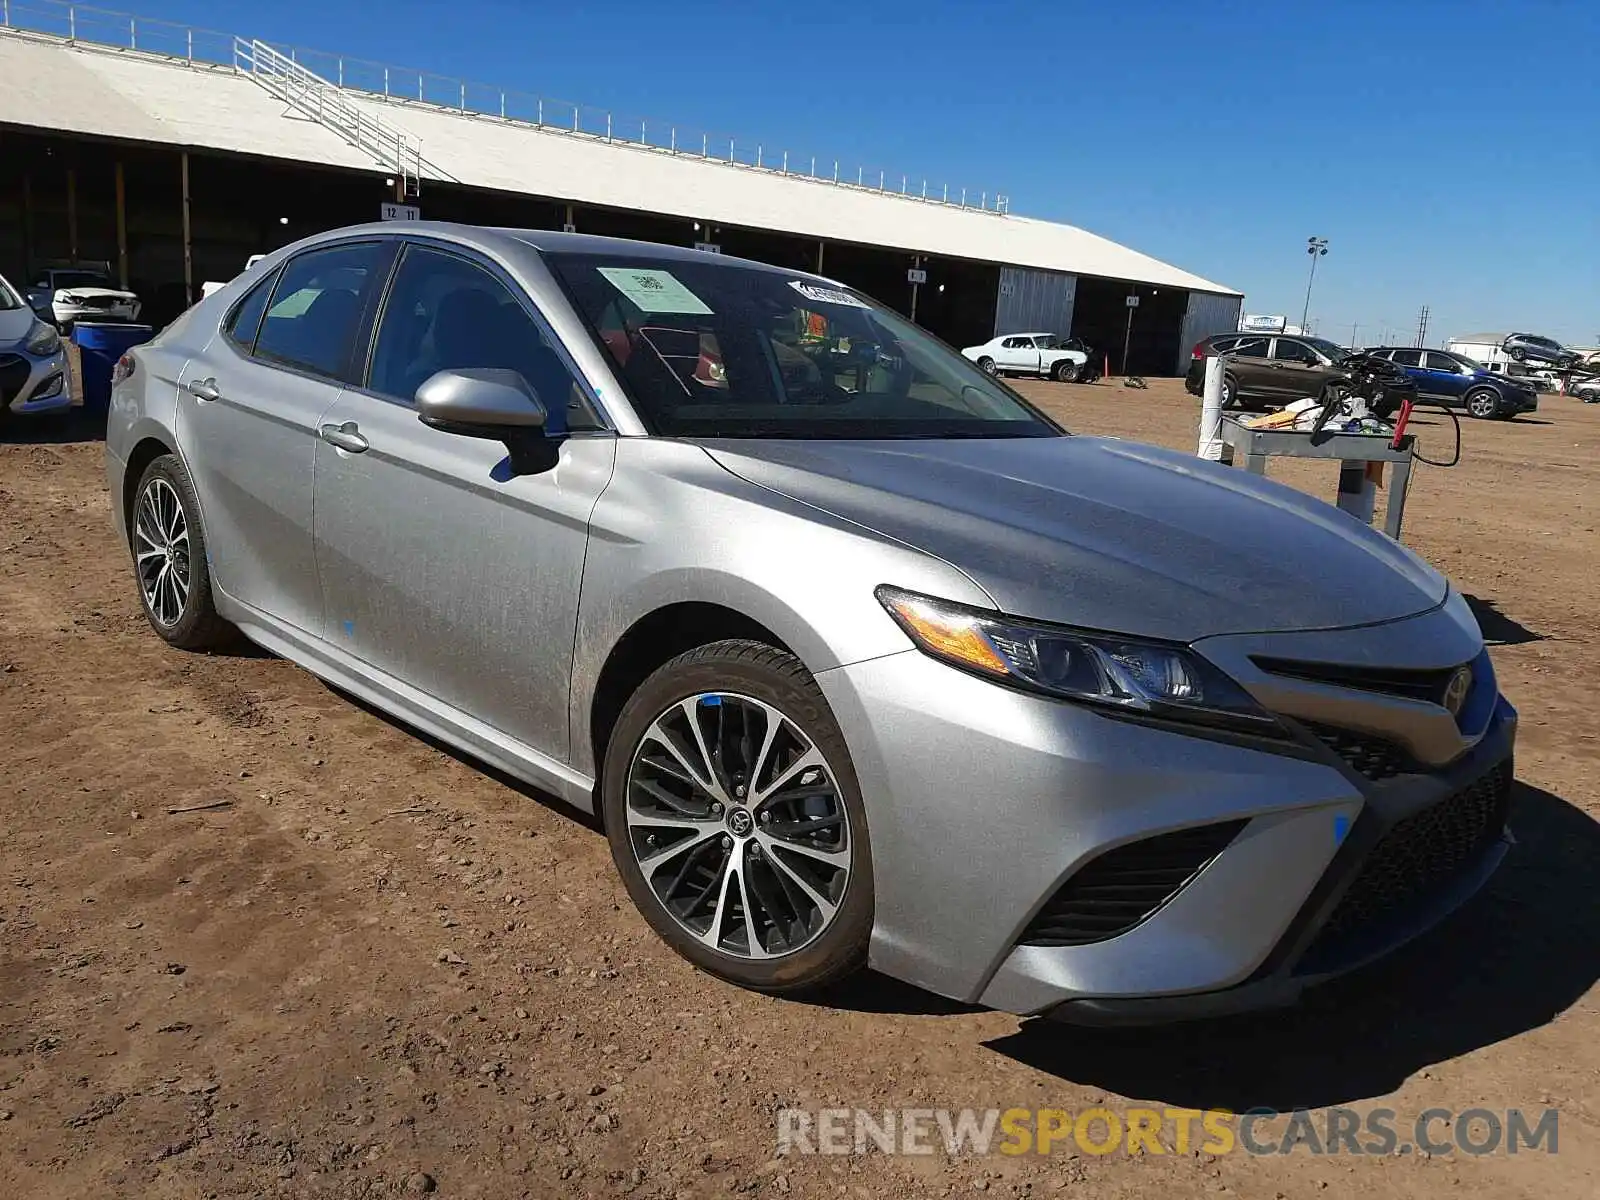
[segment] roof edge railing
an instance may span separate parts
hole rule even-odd
[[[840,158],[775,149],[763,141],[707,131],[645,117],[625,117],[617,111],[316,50],[265,47],[323,84],[320,101],[326,109],[344,92],[533,128],[855,190],[890,195],[933,205],[999,215],[1010,213],[1007,195],[984,189],[954,187],[905,172],[850,165]],[[265,86],[267,79],[239,57],[239,47],[266,46],[254,39],[57,0],[0,0],[0,33],[32,34],[73,45],[83,44],[137,52],[198,66],[222,67],[250,73]],[[275,65],[266,77],[306,101],[316,89],[301,81],[287,82],[294,71]],[[412,169],[425,174],[437,173],[416,151]],[[360,133],[367,135],[366,122],[386,124],[364,113]],[[361,112],[346,93],[342,103]]]

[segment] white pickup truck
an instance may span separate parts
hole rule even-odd
[[[1079,341],[1047,333],[1024,333],[999,336],[982,345],[964,348],[960,353],[991,375],[1014,373],[1036,375],[1063,382],[1078,382],[1087,376],[1088,352]]]

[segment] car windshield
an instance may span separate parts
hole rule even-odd
[[[4,278],[0,276],[0,311],[10,311],[18,309],[24,306],[24,302]]]
[[[1003,386],[908,321],[843,287],[764,268],[734,263],[643,258],[632,256],[558,254],[548,260],[587,324],[616,367],[642,419],[653,432],[674,436],[834,439],[1060,436],[1064,431]]]
[[[51,286],[57,289],[77,287],[109,287],[109,279],[103,274],[86,271],[59,271],[51,276]]]

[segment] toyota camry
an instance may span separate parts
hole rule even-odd
[[[239,633],[418,729],[600,817],[629,896],[661,938],[708,973],[771,993],[817,990],[868,965],[950,997],[1014,1012],[1101,1023],[1164,1020],[1287,1004],[1310,985],[1396,949],[1461,905],[1501,861],[1515,726],[1471,611],[1442,576],[1405,548],[1324,503],[1267,480],[1134,442],[1076,435],[885,306],[834,280],[712,254],[570,234],[396,223],[329,232],[272,253],[117,364],[105,459],[115,515],[153,631],[177,648],[214,648]]]

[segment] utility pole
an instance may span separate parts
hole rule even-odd
[[[1328,253],[1328,238],[1314,236],[1308,238],[1307,252],[1311,259],[1310,272],[1303,311],[1301,326],[1301,331],[1305,331],[1309,315],[1309,305],[1317,260]]]
[[[1422,348],[1425,344],[1430,312],[1428,305],[1423,305],[1420,311],[1417,329],[1415,347]]]
[[[1352,333],[1350,343],[1350,348],[1354,350],[1359,348],[1358,334],[1359,328],[1359,323],[1352,322]]]

